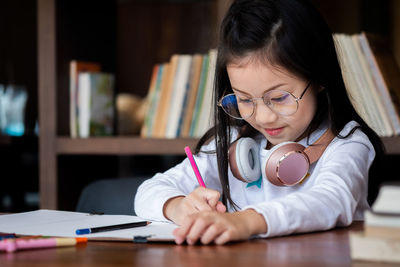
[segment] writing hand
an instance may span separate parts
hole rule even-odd
[[[181,196],[168,200],[164,205],[164,214],[167,218],[180,225],[183,221],[186,216],[201,211],[215,211],[221,213],[225,213],[226,209],[225,205],[219,201],[220,197],[220,193],[218,191],[201,187],[195,188],[195,190],[185,197]]]
[[[198,240],[203,244],[208,244],[212,242],[219,245],[230,241],[247,239],[254,234],[263,233],[267,231],[267,226],[263,216],[251,209],[238,212],[230,213],[220,213],[213,211],[203,211],[186,216],[182,224],[179,228],[175,229],[173,233],[177,244],[181,244],[186,240],[189,245],[195,244]]]

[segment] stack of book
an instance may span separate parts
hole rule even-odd
[[[70,134],[72,138],[79,137],[84,138],[92,136],[104,136],[113,134],[114,108],[114,103],[113,99],[114,93],[114,75],[109,73],[100,72],[101,69],[100,64],[93,62],[86,62],[73,60],[70,64]]]
[[[400,73],[399,68],[393,56],[390,51],[386,41],[382,37],[362,32],[364,33],[351,35],[339,34],[334,35],[337,51],[341,65],[343,76],[348,93],[353,105],[359,114],[371,128],[375,130],[380,136],[392,136],[400,134]]]
[[[148,96],[147,95],[148,106],[144,123],[141,130],[141,137],[171,138],[184,137],[199,137],[203,134],[210,128],[213,114],[213,106],[212,101],[215,67],[217,54],[216,50],[210,50],[208,54],[180,55],[176,54],[172,56],[169,62],[155,65],[153,69]]]
[[[400,184],[386,184],[381,187],[377,198],[372,207],[372,209],[365,212],[364,230],[360,232],[351,232],[350,235],[351,258],[355,260],[360,260],[384,262],[391,262],[400,263]]]

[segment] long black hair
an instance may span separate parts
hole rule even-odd
[[[228,150],[232,140],[230,135],[232,127],[238,128],[240,136],[254,136],[259,133],[245,121],[232,119],[217,105],[217,101],[224,95],[232,91],[226,68],[227,64],[236,59],[252,56],[276,66],[282,67],[288,71],[311,82],[314,87],[323,89],[317,95],[317,111],[306,132],[308,137],[327,117],[330,121],[331,131],[340,138],[345,138],[352,134],[356,129],[361,129],[369,138],[373,145],[377,155],[373,165],[380,159],[384,152],[381,140],[377,135],[363,120],[357,113],[351,103],[347,94],[335,48],[332,32],[319,12],[306,0],[237,0],[233,2],[223,20],[221,27],[216,67],[214,95],[215,120],[214,125],[199,141],[196,148],[196,152],[200,151],[202,145],[209,140],[215,138],[219,176],[223,191],[222,200],[224,204],[230,203],[233,207],[237,207],[231,198],[228,177]],[[353,120],[358,122],[359,126],[355,127],[348,135],[340,137],[339,133],[348,122]]]

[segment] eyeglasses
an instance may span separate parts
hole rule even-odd
[[[268,91],[261,97],[248,99],[237,96],[234,93],[226,95],[218,101],[218,105],[223,109],[225,113],[233,118],[238,119],[247,119],[251,117],[254,113],[256,106],[256,100],[261,99],[266,106],[274,112],[279,115],[288,116],[293,114],[297,111],[298,107],[298,101],[301,100],[307,90],[310,86],[311,82],[309,82],[306,87],[298,98],[289,92],[282,90],[276,89]]]

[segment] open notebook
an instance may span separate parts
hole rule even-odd
[[[41,209],[36,211],[26,212],[0,216],[0,232],[7,233],[14,233],[18,235],[37,235],[63,237],[78,237],[75,233],[76,229],[97,227],[143,221],[141,217],[124,215],[94,215],[86,213],[63,211]],[[172,232],[178,226],[174,224],[162,222],[153,222],[145,226],[127,229],[110,231],[85,235],[79,235],[79,237],[88,237],[89,240],[126,241],[142,242],[153,241],[157,242],[164,241],[173,241],[174,239]]]

